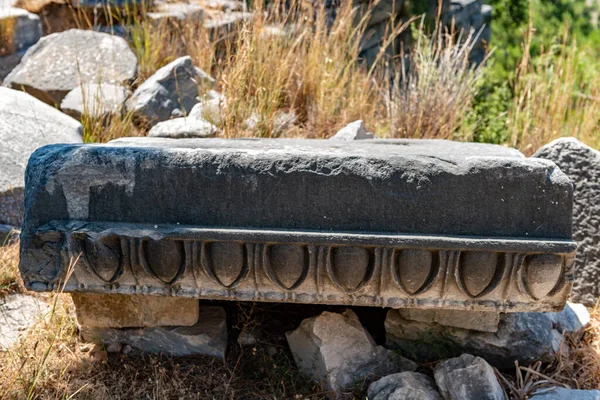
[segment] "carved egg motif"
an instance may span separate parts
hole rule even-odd
[[[173,240],[154,240],[148,239],[143,242],[143,249],[140,260],[149,273],[161,281],[165,284],[173,284],[181,275],[185,267],[185,256],[182,242]]]
[[[461,253],[459,267],[456,272],[456,279],[459,286],[464,293],[473,298],[481,297],[489,293],[496,288],[502,278],[504,267],[504,255],[500,253],[483,251],[466,251]]]
[[[53,231],[37,234],[34,238],[35,248],[38,250],[27,256],[35,257],[35,261],[39,266],[38,273],[40,278],[45,281],[51,283],[55,282],[63,273],[61,266],[61,250],[65,239],[63,233]]]
[[[553,291],[562,277],[563,257],[551,254],[537,254],[535,255],[528,255],[525,259],[524,265],[520,272],[520,278],[524,282],[528,292],[534,298],[538,300],[545,297]]]
[[[331,280],[341,289],[348,293],[356,291],[360,289],[369,282],[373,274],[373,256],[372,251],[361,247],[343,246],[341,247],[334,247],[329,249],[327,264],[328,272]]]
[[[204,243],[202,255],[202,264],[205,271],[212,280],[227,288],[232,288],[236,286],[244,280],[248,274],[248,269],[246,252],[244,244],[231,242],[212,242],[210,243]]]
[[[439,257],[437,253],[426,250],[411,249],[395,251],[392,260],[392,274],[396,282],[404,292],[410,295],[415,295],[423,292],[430,288],[434,283],[439,271]]]
[[[280,245],[265,246],[265,251],[264,264],[267,275],[275,284],[285,290],[291,290],[297,288],[306,278],[309,268],[309,257],[308,250],[305,246],[280,244]]]
[[[84,241],[84,253],[88,264],[92,271],[98,278],[107,283],[112,283],[122,274],[122,265],[121,261],[122,257],[120,238],[116,236],[108,236],[95,240],[87,236]]]

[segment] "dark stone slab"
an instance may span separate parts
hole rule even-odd
[[[121,139],[106,145],[48,146],[33,154],[27,170],[24,230],[22,236],[21,269],[26,285],[35,290],[51,290],[64,275],[70,259],[78,260],[66,290],[105,293],[134,293],[227,299],[461,309],[500,310],[552,310],[562,308],[570,290],[571,268],[575,247],[571,239],[572,187],[567,177],[551,162],[524,158],[519,152],[498,146],[437,141],[387,140],[354,143],[317,140],[203,140],[142,139]]]

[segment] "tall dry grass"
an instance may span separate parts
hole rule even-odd
[[[417,31],[418,38],[413,48],[397,67],[393,87],[385,96],[388,118],[390,126],[390,136],[421,139],[432,138],[463,140],[470,140],[472,136],[472,127],[466,124],[481,82],[484,64],[474,65],[469,61],[469,53],[479,40],[477,34],[460,32],[455,33],[440,25],[430,36],[426,35],[422,24]]]
[[[565,136],[574,136],[597,149],[600,145],[600,71],[593,66],[586,69],[584,77],[581,72],[587,56],[585,50],[578,47],[577,41],[565,35],[561,42],[549,48],[536,58],[530,56],[534,30],[531,24],[523,46],[523,57],[517,69],[514,85],[514,99],[508,115],[508,128],[511,135],[510,145],[520,149],[527,155],[531,155],[536,149],[557,138]]]

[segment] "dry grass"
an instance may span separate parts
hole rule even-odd
[[[554,139],[566,136],[574,136],[591,146],[598,148],[600,144],[600,118],[600,72],[595,68],[585,68],[587,76],[581,76],[580,66],[585,65],[586,53],[578,48],[576,41],[565,36],[562,42],[550,48],[535,59],[530,58],[530,50],[534,32],[531,26],[524,44],[524,55],[518,68],[514,85],[515,97],[508,119],[508,128],[512,136],[510,145],[519,148],[527,155],[531,155],[537,149]]]
[[[7,294],[15,292],[22,292],[24,289],[22,281],[19,274],[18,266],[19,244],[15,243],[4,246],[0,246],[0,298]]]
[[[15,27],[16,19],[12,18],[5,18],[0,21],[0,56],[3,56],[13,54],[16,50],[14,42],[14,31]]]
[[[469,52],[478,41],[478,36],[473,34],[462,37],[462,33],[456,34],[447,32],[440,26],[430,37],[426,36],[422,27],[418,30],[418,39],[414,48],[396,71],[401,71],[396,76],[393,88],[386,97],[391,133],[393,137],[454,139],[459,140],[471,140],[473,128],[465,124],[481,83],[483,66],[472,66],[469,61]]]

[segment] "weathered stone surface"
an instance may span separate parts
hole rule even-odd
[[[172,117],[181,117],[187,115],[195,104],[199,102],[197,98],[202,91],[210,89],[214,83],[214,79],[193,65],[191,57],[185,56],[175,60],[160,69],[137,88],[127,103],[127,109],[142,119],[153,125],[159,122],[168,120]]]
[[[549,388],[541,389],[535,392],[533,396],[530,397],[531,400],[600,400],[600,390],[578,390],[556,387],[554,388]]]
[[[466,352],[483,357],[493,365],[501,369],[513,367],[516,359],[523,366],[538,360],[551,361],[558,350],[564,333],[578,330],[586,325],[590,318],[586,308],[581,305],[568,303],[563,311],[556,313],[510,313],[501,315],[496,333],[448,327],[435,323],[417,322],[402,318],[398,310],[389,311],[385,322],[387,342],[388,347],[401,350],[405,354],[413,358],[425,361],[433,361],[450,357],[459,353]]]
[[[23,201],[25,168],[30,155],[39,147],[54,143],[81,143],[82,126],[79,122],[23,92],[1,87],[0,89],[0,224],[7,224],[17,226],[21,225],[24,210]]]
[[[193,107],[189,113],[189,117],[203,119],[211,123],[216,125],[220,125],[222,121],[222,114],[226,105],[224,96],[213,98],[208,98],[200,102]]]
[[[151,128],[148,134],[149,137],[154,137],[173,138],[177,139],[184,138],[203,138],[212,137],[216,135],[218,131],[217,127],[204,119],[193,117],[181,117],[160,122]]]
[[[199,300],[183,298],[164,298],[152,296],[106,295],[73,293],[72,297],[75,305],[78,323],[82,326],[100,328],[131,328],[165,326],[192,326],[198,322],[199,314]]]
[[[0,52],[4,55],[23,50],[35,44],[42,37],[42,27],[40,19],[37,15],[16,7],[0,7],[0,30],[12,33],[12,37],[5,39],[10,39],[10,43],[0,43]]]
[[[0,85],[5,78],[20,62],[22,58],[22,54],[18,53],[14,53],[6,56],[0,56]]]
[[[333,136],[329,139],[334,140],[341,140],[348,141],[366,139],[372,139],[374,138],[373,134],[366,131],[364,124],[362,120],[358,120],[349,124],[340,130]]]
[[[414,362],[404,358],[393,352],[377,345],[370,335],[361,324],[355,313],[350,310],[346,310],[342,313],[324,312],[318,316],[304,320],[296,330],[286,333],[287,340],[299,370],[319,382],[323,382],[328,388],[336,391],[346,389],[353,386],[357,382],[371,375],[377,375],[381,376],[400,371],[414,371],[417,366]]]
[[[370,384],[367,396],[369,400],[443,400],[438,391],[433,380],[427,376],[423,374],[415,372],[402,372],[386,376]]]
[[[61,103],[62,99],[72,90],[83,83],[125,83],[134,79],[137,71],[137,59],[123,38],[93,31],[72,29],[67,31],[46,36],[28,50],[18,66],[5,78],[3,85],[11,88],[24,90],[41,100],[52,105]]]
[[[560,168],[571,180],[574,186],[573,230],[573,238],[578,244],[578,250],[575,262],[575,277],[572,297],[574,301],[583,303],[591,307],[595,305],[600,295],[600,248],[598,244],[600,240],[600,152],[589,147],[574,138],[562,138],[554,141],[538,150],[533,156],[550,160],[556,163]]]
[[[44,302],[36,297],[20,294],[14,294],[0,299],[0,351],[6,351],[18,340],[20,335],[31,326],[38,321],[41,316],[49,310],[49,306]]]
[[[166,20],[171,20],[188,22],[195,21],[202,21],[204,14],[204,8],[198,4],[178,3],[159,3],[156,7],[155,11],[147,13],[147,17],[157,22],[162,22]]]
[[[202,306],[200,310],[198,324],[188,327],[150,327],[138,329],[82,328],[81,333],[84,339],[90,341],[100,341],[107,347],[118,343],[124,346],[128,346],[141,352],[153,354],[162,354],[168,356],[182,356],[207,355],[224,358],[227,346],[227,334],[226,313],[222,307]]]
[[[27,218],[22,235],[21,269],[26,286],[38,290],[50,290],[65,273],[69,256],[81,254],[66,291],[160,295],[227,299],[386,306],[396,308],[440,308],[488,311],[553,310],[562,307],[571,288],[569,283],[574,246],[570,240],[571,184],[552,162],[523,158],[519,152],[498,146],[456,143],[441,141],[384,140],[340,142],[325,140],[244,140],[131,138],[93,146],[51,146],[35,153],[28,166]]]
[[[76,87],[68,93],[62,101],[60,107],[63,112],[79,120],[83,114],[98,118],[104,118],[112,115],[121,113],[124,104],[130,92],[127,88],[121,85],[88,83],[81,86]]]
[[[487,332],[497,332],[500,318],[500,314],[496,312],[466,311],[464,310],[429,310],[407,309],[401,309],[397,311],[400,317],[407,320],[429,323],[434,323],[445,326]]]
[[[497,379],[493,369],[484,359],[467,354],[464,354],[459,357],[443,361],[436,366],[434,373],[435,381],[441,394],[445,400],[509,400]]]

